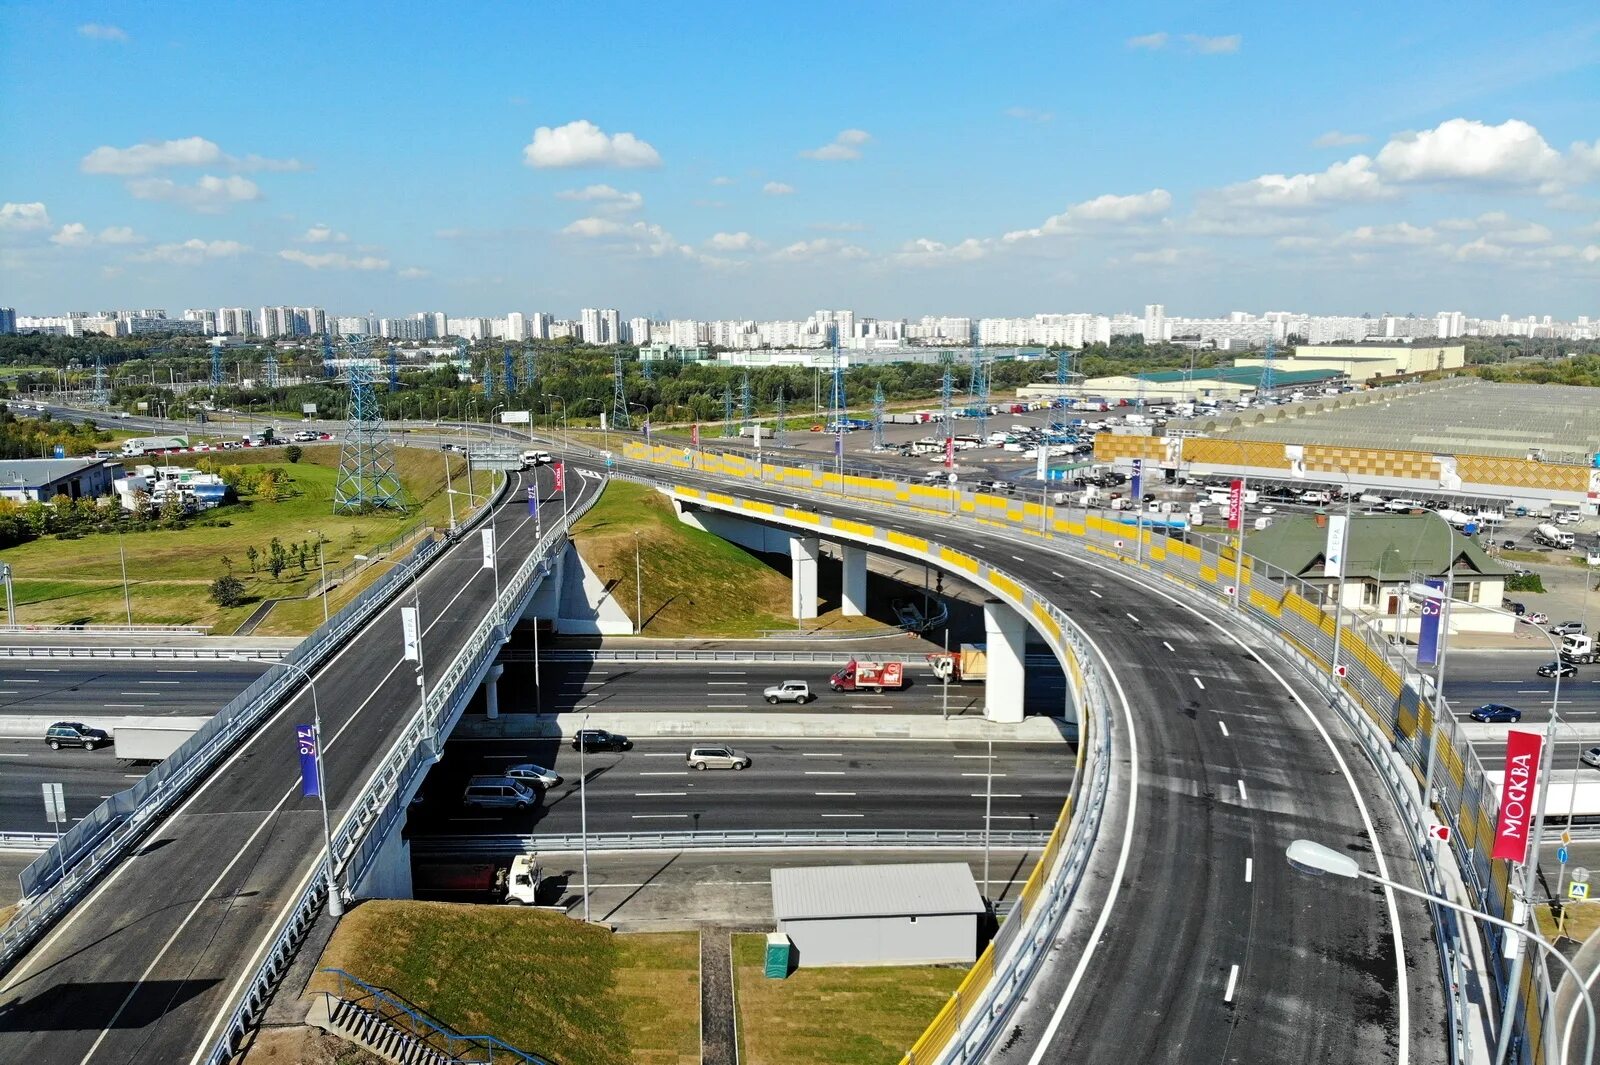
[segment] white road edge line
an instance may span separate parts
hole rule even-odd
[[[1253,858],[1246,858],[1245,865],[1244,879],[1245,883],[1252,883],[1253,879]]]
[[[1199,676],[1193,676],[1192,678],[1197,687],[1204,691],[1205,685]]]
[[[1231,968],[1224,996],[1224,1003],[1231,1003],[1234,997],[1239,970],[1239,966],[1235,963]]]
[[[1218,723],[1220,729],[1224,737],[1229,737],[1229,731],[1225,722],[1219,720]]]
[[[1241,778],[1237,781],[1241,803],[1248,803],[1248,796],[1245,783]]]

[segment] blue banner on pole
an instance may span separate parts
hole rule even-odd
[[[835,445],[835,452],[837,457],[842,457],[844,448],[844,439],[842,433],[836,436]]]
[[[1442,601],[1438,599],[1428,598],[1423,600],[1421,623],[1418,645],[1417,660],[1419,666],[1430,666],[1436,664],[1437,659]],[[1430,579],[1425,582],[1428,587],[1436,589],[1443,589],[1445,583],[1440,579]]]
[[[1143,462],[1142,458],[1134,458],[1132,462],[1132,475],[1130,485],[1130,497],[1135,502],[1142,501],[1142,492],[1141,494]]]
[[[318,739],[314,725],[299,725],[296,729],[297,743],[301,769],[303,796],[314,796],[320,794],[320,780],[317,761],[318,747]]]
[[[539,501],[538,496],[537,487],[530,487],[528,494],[528,506],[529,516],[537,519]]]

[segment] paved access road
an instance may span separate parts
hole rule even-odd
[[[1404,1038],[1414,1062],[1440,1060],[1442,1017],[1436,958],[1423,909],[1354,888],[1299,879],[1282,859],[1286,844],[1303,835],[1359,854],[1366,865],[1415,881],[1406,846],[1384,827],[1393,821],[1381,786],[1351,742],[1339,744],[1349,776],[1317,723],[1333,717],[1316,705],[1316,694],[1273,665],[1272,649],[1241,645],[1202,616],[1107,569],[1060,554],[1050,545],[916,514],[828,500],[814,509],[911,531],[991,560],[1044,591],[1083,625],[1117,668],[1123,696],[1109,718],[1119,735],[1118,802],[1110,809],[1084,898],[1086,922],[1068,929],[1055,947],[1059,962],[1043,975],[1015,1020],[1024,1034],[998,1061],[1038,1061],[1376,1061],[1393,1059],[1393,1042]],[[740,494],[779,503],[786,498],[761,485],[741,485]],[[679,483],[718,483],[676,470]],[[1210,617],[1227,620],[1220,604]]]
[[[195,1061],[214,1043],[248,975],[252,974],[289,905],[308,880],[322,843],[317,801],[300,795],[294,726],[311,718],[310,700],[304,693],[272,716],[217,772],[156,829],[135,856],[126,860],[0,982],[0,1061],[39,1065]],[[417,691],[410,663],[402,662],[398,603],[384,610],[316,675],[324,726],[326,783],[335,821],[383,758],[397,727],[414,713]],[[444,668],[479,621],[494,589],[494,575],[482,566],[478,536],[468,536],[437,559],[419,581],[424,656],[432,669]],[[513,475],[512,490],[494,516],[504,566],[520,563],[536,541],[521,475]],[[574,500],[596,490],[597,483],[569,470],[568,488]]]
[[[586,753],[588,825],[591,832],[776,829],[984,829],[985,794],[990,795],[992,829],[1049,830],[1071,786],[1075,750],[1067,744],[994,743],[991,763],[986,744],[864,740],[767,741],[737,740],[730,744],[753,759],[746,770],[691,770],[684,757],[692,741],[647,739],[627,753]],[[411,836],[498,833],[579,833],[579,758],[566,742],[515,740],[451,740],[442,761],[429,772],[421,802],[407,818]],[[543,765],[563,774],[564,783],[550,790],[539,808],[523,813],[465,809],[459,801],[468,777],[525,761]]]
[[[74,660],[0,659],[0,716],[14,715],[49,716],[92,724],[128,716],[210,716],[267,670],[271,663],[127,659]]]
[[[903,690],[874,693],[869,691],[833,692],[827,682],[838,666],[818,665],[735,663],[541,663],[539,676],[546,694],[539,709],[546,713],[690,710],[721,712],[737,711],[831,713],[943,713],[947,704],[950,716],[982,716],[985,690],[981,681],[953,684],[946,693],[925,662],[922,642],[915,643],[916,657],[896,655],[897,650],[911,641],[882,642],[873,657],[905,661],[908,683]],[[1030,712],[1060,714],[1065,696],[1064,678],[1058,665],[1031,670],[1026,696]],[[500,698],[502,710],[534,711],[533,664],[508,662]],[[790,679],[807,681],[817,700],[803,706],[787,703],[768,705],[760,695],[764,689]]]

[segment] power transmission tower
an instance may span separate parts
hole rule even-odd
[[[731,437],[737,435],[733,423],[733,413],[734,401],[731,385],[725,385],[723,401],[724,409],[723,427],[721,433],[722,437]]]
[[[213,389],[220,387],[223,383],[223,365],[222,348],[220,344],[212,344],[210,351],[210,383]]]
[[[639,360],[641,375],[642,379],[646,382],[653,382],[653,360],[647,360],[643,358],[642,353]]]
[[[275,354],[269,353],[262,359],[262,374],[265,387],[271,390],[279,388],[278,375],[278,362]]]
[[[503,348],[503,385],[505,394],[508,399],[517,391],[517,381],[514,354],[510,345]]]
[[[781,446],[782,438],[786,428],[786,388],[780,383],[776,397],[776,413],[773,427],[772,440],[774,446]]]
[[[325,333],[322,337],[322,358],[323,374],[325,378],[330,379],[336,377],[335,351],[333,339],[331,334]]]
[[[980,438],[985,437],[990,395],[988,356],[981,346],[974,349],[968,392],[976,407],[977,430]]]
[[[1057,430],[1063,428],[1065,421],[1064,412],[1067,402],[1067,390],[1071,374],[1071,363],[1072,353],[1070,349],[1063,348],[1056,352],[1056,396],[1053,405],[1056,411],[1054,426]]]
[[[750,376],[749,371],[745,370],[742,377],[741,392],[742,427],[747,427],[753,424],[753,411]]]
[[[398,391],[400,382],[397,351],[391,346],[387,353],[388,379],[390,393]]]
[[[846,416],[846,398],[844,380],[844,368],[836,341],[832,349],[832,376],[830,394],[830,408],[834,413],[834,418],[837,423],[842,423]]]
[[[371,357],[372,341],[367,337],[350,336],[345,338],[346,353],[351,357],[345,374],[348,387],[347,424],[342,435],[339,470],[334,489],[334,509],[336,513],[360,513],[378,509],[404,511],[407,507],[402,488],[396,476],[392,440],[383,420],[374,389],[374,363]]]
[[[537,356],[535,347],[530,346],[523,349],[523,367],[522,380],[524,389],[532,391],[535,386],[537,375]]]
[[[1262,371],[1258,391],[1264,394],[1270,393],[1274,386],[1274,369],[1275,347],[1273,339],[1269,336],[1264,350]]]
[[[881,382],[876,385],[874,394],[873,443],[874,450],[880,451],[885,448],[884,431],[885,409],[885,398]]]
[[[483,364],[483,371],[482,378],[485,400],[489,399],[493,394],[495,386],[495,372],[491,358],[486,355]]]
[[[109,403],[109,393],[106,374],[102,356],[96,355],[93,388],[91,399],[92,404],[97,407],[106,407]]]
[[[625,390],[623,357],[621,351],[617,350],[613,355],[613,367],[614,385],[611,418],[612,427],[619,430],[631,428]]]

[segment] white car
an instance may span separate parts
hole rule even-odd
[[[807,681],[792,680],[766,688],[763,692],[763,696],[769,704],[776,704],[780,702],[792,702],[802,705],[811,701],[816,697],[811,693]]]
[[[509,766],[504,772],[505,776],[529,786],[536,785],[545,788],[557,787],[563,783],[564,778],[554,770],[530,763]]]

